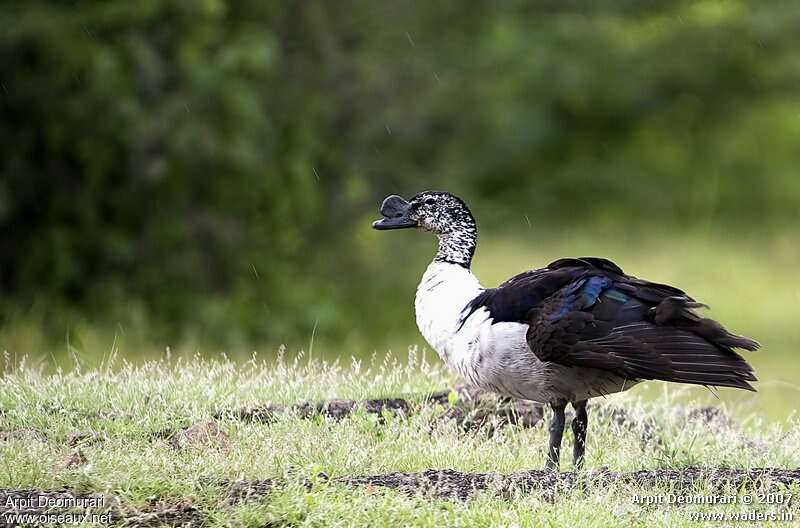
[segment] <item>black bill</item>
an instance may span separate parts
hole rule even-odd
[[[409,217],[411,207],[410,203],[401,197],[396,195],[391,195],[384,200],[379,211],[385,217],[372,223],[372,227],[377,230],[386,230],[395,229],[412,228],[417,226],[417,222]]]

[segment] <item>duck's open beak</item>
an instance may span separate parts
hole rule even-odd
[[[391,195],[384,200],[380,209],[383,218],[372,223],[372,227],[377,230],[384,230],[410,228],[416,227],[418,223],[409,217],[411,207],[410,203],[401,197],[396,195]]]

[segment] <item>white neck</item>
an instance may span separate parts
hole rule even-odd
[[[418,328],[427,341],[450,367],[459,370],[464,361],[470,359],[460,356],[467,352],[461,347],[453,347],[453,340],[458,330],[462,312],[467,303],[480,293],[482,288],[478,280],[470,270],[456,263],[435,261],[428,266],[418,287],[415,301],[416,317]]]

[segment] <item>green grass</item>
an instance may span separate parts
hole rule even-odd
[[[536,492],[499,497],[483,491],[464,503],[410,496],[395,491],[330,484],[316,478],[321,471],[332,477],[419,471],[431,468],[451,468],[467,472],[509,472],[543,467],[547,428],[506,427],[490,435],[484,431],[464,433],[454,423],[436,419],[441,410],[432,405],[408,417],[386,416],[384,422],[361,411],[339,422],[324,418],[303,419],[289,412],[272,423],[249,423],[230,418],[219,421],[230,441],[226,449],[203,445],[178,452],[153,432],[186,426],[222,410],[254,406],[270,401],[291,402],[310,399],[351,398],[409,395],[420,401],[421,394],[450,385],[456,380],[413,348],[408,358],[334,364],[304,358],[274,361],[163,360],[135,366],[112,358],[99,369],[75,369],[54,374],[12,364],[0,382],[0,430],[44,432],[44,441],[21,439],[0,442],[0,487],[54,489],[63,487],[112,494],[128,507],[146,509],[155,503],[170,504],[187,501],[201,509],[213,526],[303,526],[396,525],[611,526],[623,523],[639,526],[695,526],[686,515],[709,507],[642,507],[632,504],[632,495],[659,493],[621,485],[570,491],[552,500]],[[800,431],[795,422],[768,425],[756,413],[728,428],[688,421],[680,404],[687,396],[679,391],[671,391],[656,401],[645,401],[632,392],[597,401],[590,423],[587,468],[620,471],[698,466],[756,467],[771,466],[792,468],[800,465]],[[208,485],[209,479],[263,479],[282,478],[288,483],[257,501],[223,506],[224,490]],[[648,417],[656,422],[659,442],[643,443],[637,430],[616,425],[596,409],[623,405],[635,417]],[[105,440],[81,446],[88,463],[71,469],[57,466],[70,451],[67,440],[75,432],[100,434]],[[310,489],[301,484],[308,477],[317,483]],[[573,440],[567,432],[565,447]]]
[[[457,383],[415,332],[370,341],[359,337],[354,323],[354,338],[342,344],[318,335],[302,343],[289,343],[284,355],[276,354],[277,344],[260,344],[227,352],[233,361],[199,341],[186,340],[170,348],[156,345],[135,325],[105,330],[88,322],[76,324],[64,344],[56,348],[44,337],[40,322],[22,320],[0,327],[0,348],[6,353],[0,379],[0,431],[27,431],[29,435],[0,442],[0,487],[71,488],[109,493],[135,509],[186,501],[199,507],[212,525],[288,526],[405,525],[606,526],[624,524],[643,526],[696,526],[686,515],[698,507],[640,507],[631,503],[634,493],[659,493],[618,485],[569,492],[552,501],[538,493],[496,497],[486,491],[463,503],[407,496],[391,490],[354,488],[319,481],[309,490],[301,482],[323,472],[331,477],[443,468],[472,472],[509,472],[543,467],[547,429],[509,427],[493,435],[461,432],[454,424],[437,420],[438,409],[430,407],[407,418],[388,417],[384,424],[362,411],[340,422],[285,415],[268,425],[225,419],[219,423],[230,438],[230,448],[199,447],[179,452],[152,433],[186,426],[222,410],[278,402],[339,398],[363,399],[407,394],[418,395]],[[637,432],[619,427],[597,412],[591,417],[587,468],[619,471],[706,466],[794,468],[800,466],[800,434],[796,414],[800,372],[800,284],[795,280],[800,253],[797,237],[786,233],[740,238],[718,233],[619,238],[600,225],[592,235],[563,233],[556,237],[505,239],[484,235],[475,259],[475,273],[490,287],[511,275],[565,256],[596,255],[614,259],[627,273],[676,285],[712,307],[710,314],[732,330],[761,340],[763,350],[745,354],[759,375],[758,393],[645,383],[624,394],[593,401],[595,407],[623,405],[635,416],[648,416],[658,424],[660,443],[643,445]],[[287,483],[259,501],[222,506],[224,490],[206,484],[212,479],[284,479]],[[686,408],[701,405],[716,405],[735,418],[735,428],[719,428],[685,420]],[[70,451],[67,441],[72,433],[98,433],[105,440],[81,447],[89,463],[73,468],[57,466]],[[406,304],[411,325],[413,290],[396,292],[398,301]],[[411,357],[398,360],[384,350],[405,351],[411,343]],[[47,435],[43,441],[30,438],[33,431]],[[422,268],[405,271],[421,276]]]

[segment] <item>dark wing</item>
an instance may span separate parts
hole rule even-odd
[[[495,322],[527,322],[530,311],[567,284],[581,279],[589,273],[609,274],[615,276],[624,276],[622,270],[610,260],[594,257],[583,257],[581,258],[567,258],[558,260],[541,269],[526,271],[509,279],[496,288],[486,289],[467,305],[462,315],[462,321],[479,308],[487,308]],[[668,289],[676,294],[683,294],[683,292],[672,287],[657,285]]]
[[[692,310],[701,306],[679,289],[626,276],[613,262],[587,257],[579,259],[563,259],[550,264],[547,268],[518,275],[497,288],[485,291],[468,306],[470,312],[485,306],[496,322],[510,320],[530,324],[527,336],[529,347],[540,360],[576,367],[588,367],[611,371],[629,379],[654,379],[705,385],[726,386],[754,390],[748,382],[756,379],[750,366],[733,348],[758,349],[758,342],[732,334],[715,321],[701,317]]]

